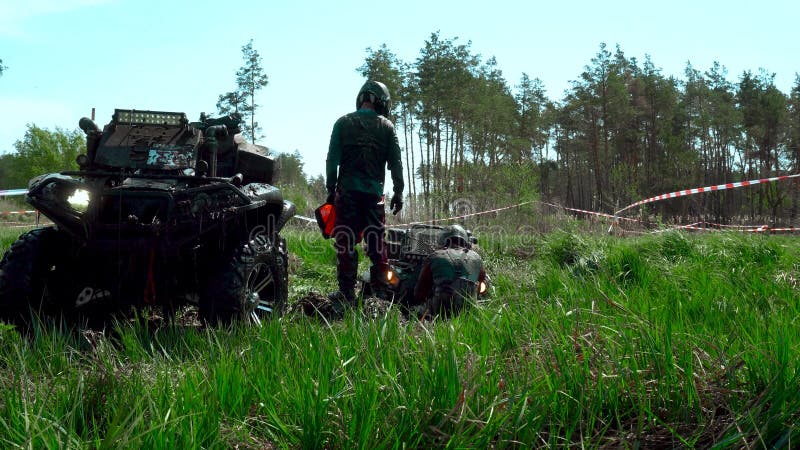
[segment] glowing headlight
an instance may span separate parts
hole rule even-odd
[[[487,283],[483,281],[482,280],[479,284],[479,294],[483,294],[487,291],[488,287]]]
[[[395,285],[399,283],[399,279],[397,275],[394,271],[390,269],[386,273],[386,281],[391,285]]]
[[[84,212],[88,207],[90,196],[89,191],[82,189],[76,189],[72,195],[66,199],[71,208],[77,211]]]

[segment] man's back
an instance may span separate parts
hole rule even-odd
[[[338,182],[339,188],[345,191],[356,191],[379,195],[383,193],[386,167],[391,170],[394,177],[399,174],[399,180],[393,180],[402,190],[402,166],[397,138],[392,122],[370,109],[361,109],[341,117],[335,124],[332,134],[329,155],[339,165]]]

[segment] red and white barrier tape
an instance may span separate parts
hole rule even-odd
[[[793,227],[772,228],[768,227],[749,230],[741,230],[747,232],[754,232],[758,233],[763,232],[763,233],[786,232],[795,232],[800,231],[800,227]]]
[[[731,228],[742,229],[761,228],[766,225],[734,225],[720,224],[709,222],[699,222],[698,225],[704,225],[708,228]]]
[[[622,220],[632,222],[643,223],[647,223],[641,220],[632,218],[621,217],[610,214],[592,211],[566,207],[563,206],[545,202],[537,202],[551,207],[579,213],[591,215],[618,220]]]
[[[796,227],[792,226],[788,227],[769,227],[768,225],[748,226],[724,225],[723,227],[736,231],[747,233],[772,233],[795,232],[800,231],[800,227]],[[721,226],[723,225],[704,222],[697,222],[695,223],[686,225],[682,225],[654,231],[651,233],[662,233],[677,230],[690,230],[712,232],[720,232],[724,230],[713,226]],[[715,225],[710,227],[706,225]]]
[[[800,231],[800,227],[794,227],[772,228],[766,225],[727,225],[708,222],[697,222],[687,225],[680,225],[664,229],[654,231],[651,233],[661,233],[680,229],[689,230],[719,232],[723,228],[735,229],[742,232],[763,233],[786,232],[795,232]],[[644,225],[658,225],[653,223],[637,219],[618,216],[610,214],[565,207],[547,202],[539,202],[539,203],[556,208],[596,216],[613,219],[616,221],[620,220],[630,222],[635,222]],[[641,233],[631,230],[620,230],[629,233]]]
[[[527,201],[520,203],[490,210],[445,218],[394,225],[399,227],[418,224],[423,224],[438,221],[449,221],[502,211],[533,203],[537,203],[548,206],[574,212],[612,219],[618,221],[636,222],[645,225],[656,225],[639,219],[622,217],[617,215],[566,207],[546,202],[538,201]],[[704,231],[721,231],[710,227],[701,225],[711,225],[722,228],[735,228],[743,232],[789,232],[800,231],[799,227],[771,228],[765,225],[729,225],[715,224],[707,222],[697,222],[689,225],[681,225],[661,230],[654,231],[654,233],[659,233],[677,229],[682,229]],[[749,182],[728,183],[724,186],[738,187],[761,183],[767,181],[762,179]],[[767,180],[775,181],[781,179],[791,178],[800,176],[800,174],[778,177]],[[646,233],[629,230],[621,230],[624,232],[640,234]],[[303,220],[313,221],[313,219],[302,217]],[[710,188],[698,188],[697,192],[701,189],[709,190]],[[730,187],[712,190],[730,189]]]
[[[0,190],[0,197],[9,196],[25,195],[29,191],[26,189],[8,189],[6,190]],[[32,214],[37,211],[19,210],[17,211],[0,211],[0,216],[7,215],[17,215]]]
[[[696,188],[677,191],[660,195],[635,202],[617,211],[614,215],[618,215],[622,212],[630,208],[641,205],[662,200],[706,192],[710,192],[760,184],[784,180],[792,178],[800,177],[800,174],[794,174],[775,177],[722,184],[713,186]]]
[[[493,213],[519,207],[528,204],[534,203],[536,201],[526,201],[520,203],[499,208],[456,216],[446,218],[438,219],[432,219],[424,221],[420,221],[405,223],[403,224],[391,225],[399,227],[410,225],[424,224],[429,223],[441,221],[448,221],[461,219],[476,216]]]
[[[312,218],[299,215],[294,215],[293,218],[301,220],[307,223],[311,223],[315,224],[317,223],[315,219]]]
[[[684,225],[679,225],[672,227],[667,228],[653,231],[652,233],[655,234],[663,233],[678,230],[686,230],[709,231],[717,232],[722,231],[718,229],[702,227],[703,222],[695,222],[695,223]]]

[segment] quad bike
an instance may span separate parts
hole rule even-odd
[[[157,305],[168,315],[186,304],[197,304],[200,317],[213,324],[242,320],[256,323],[283,312],[287,302],[287,246],[279,231],[294,214],[296,206],[284,199],[279,189],[273,186],[273,163],[265,148],[245,142],[240,133],[241,116],[234,114],[220,118],[208,118],[202,113],[199,122],[189,122],[184,113],[116,109],[111,120],[102,130],[91,120],[83,117],[78,124],[86,134],[86,154],[78,155],[79,170],[38,176],[30,181],[26,201],[51,220],[54,225],[32,230],[20,236],[0,261],[0,319],[27,325],[32,315],[52,319],[102,320],[117,312]]]
[[[383,284],[386,291],[386,297],[407,310],[414,308],[414,289],[424,262],[439,247],[440,236],[444,230],[443,226],[420,224],[416,224],[406,228],[388,228],[386,240],[389,269]],[[366,298],[374,294],[369,270],[359,276],[362,296]],[[486,280],[481,282],[478,287],[478,295],[479,299],[487,297],[490,291],[490,280],[487,274]],[[467,231],[471,244],[477,244],[477,238]]]

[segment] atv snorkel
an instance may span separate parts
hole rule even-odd
[[[205,142],[209,151],[211,161],[209,163],[209,174],[212,178],[217,176],[218,144],[218,135],[227,138],[228,136],[228,128],[224,125],[214,125],[207,128],[204,133]]]

